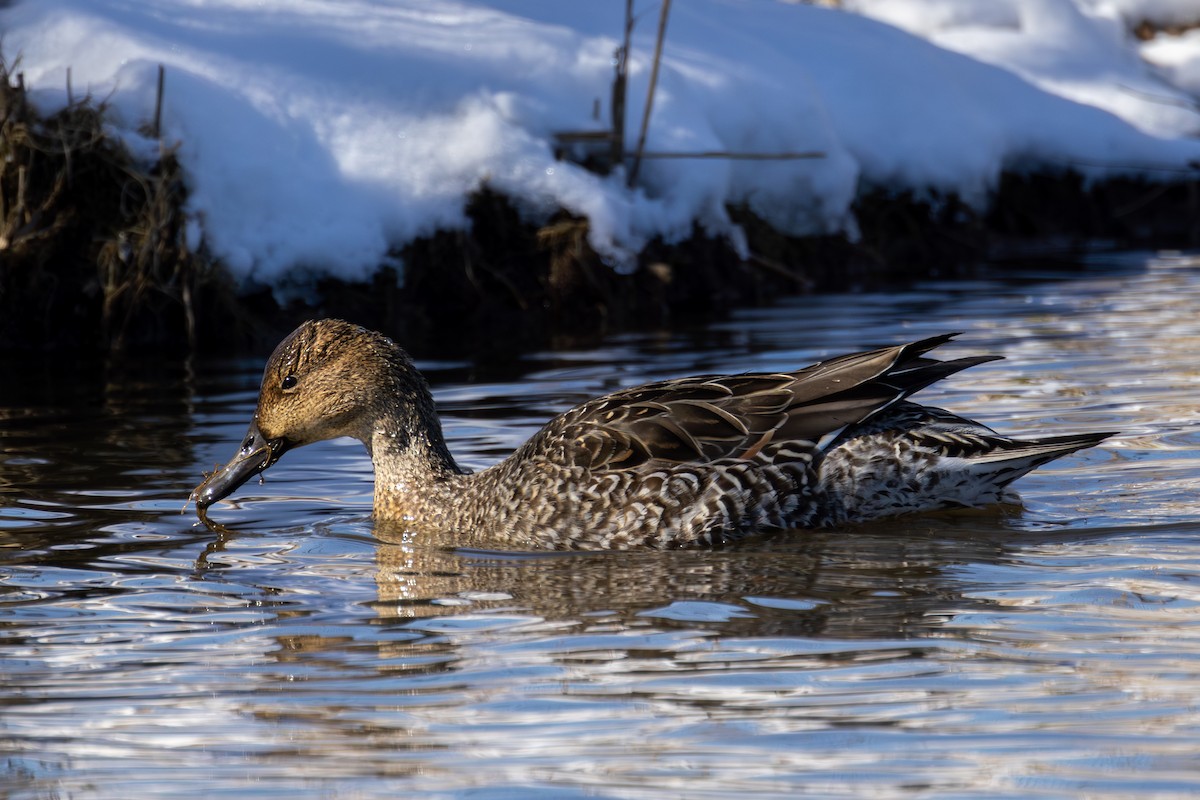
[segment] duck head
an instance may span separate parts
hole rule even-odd
[[[435,418],[430,392],[408,356],[387,337],[341,320],[322,320],[303,323],[276,347],[265,367],[254,416],[235,456],[203,481],[190,495],[200,512],[229,495],[249,479],[274,465],[287,450],[322,440],[348,436],[361,440],[371,450],[373,435],[385,419],[393,439],[403,438],[404,432],[418,428],[420,419]]]

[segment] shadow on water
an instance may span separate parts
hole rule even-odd
[[[194,376],[189,364],[176,362],[88,363],[50,359],[33,363],[0,362],[0,373],[20,376],[20,380],[7,380],[0,391],[0,544],[19,562],[57,547],[58,558],[68,558],[71,540],[95,540],[97,532],[140,525],[151,528],[162,520],[163,510],[183,510],[180,487],[189,482],[197,459],[189,422],[196,414]],[[122,538],[83,548],[94,557],[98,552],[138,549],[139,542]]]

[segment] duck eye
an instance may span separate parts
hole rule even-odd
[[[294,388],[297,384],[298,380],[296,376],[291,373],[283,378],[281,385],[282,390],[288,390]]]

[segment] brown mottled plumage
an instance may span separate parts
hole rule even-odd
[[[256,414],[239,453],[192,493],[201,512],[276,461],[287,448],[347,435],[364,442],[375,466],[374,516],[412,529],[456,532],[464,544],[553,549],[607,549],[715,544],[755,531],[826,526],[907,512],[1001,501],[1008,483],[1043,463],[1101,441],[1108,433],[1019,441],[944,411],[905,402],[907,396],[957,371],[993,359],[985,356],[938,361],[923,355],[952,338],[952,334],[831,359],[791,373],[691,377],[649,384],[594,399],[556,417],[506,460],[474,475],[462,472],[447,449],[429,389],[405,352],[384,336],[340,320],[305,322],[276,348],[266,365]]]

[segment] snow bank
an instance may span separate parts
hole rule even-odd
[[[110,99],[115,127],[130,140],[153,113],[157,66],[166,65],[164,139],[180,142],[180,158],[190,178],[190,204],[211,249],[240,277],[278,286],[324,274],[360,280],[386,260],[388,249],[441,228],[463,227],[465,196],[486,184],[514,198],[533,219],[561,207],[589,218],[592,245],[619,268],[652,237],[684,238],[696,224],[738,240],[724,206],[744,202],[779,227],[796,234],[855,230],[850,205],[862,182],[895,189],[955,191],[980,204],[1003,169],[1075,168],[1095,177],[1130,171],[1175,176],[1200,157],[1196,36],[1143,47],[1148,65],[1120,21],[1138,14],[1184,15],[1184,3],[1086,0],[845,0],[852,12],[766,0],[690,0],[673,6],[648,145],[654,151],[824,152],[822,159],[777,161],[655,160],[644,162],[637,189],[627,190],[623,173],[605,177],[553,158],[555,132],[604,127],[624,4],[618,0],[556,0],[147,0],[19,0],[0,14],[6,55],[16,56],[38,103],[49,109],[65,102],[68,67],[75,91]],[[634,142],[647,87],[658,7],[640,1],[631,59],[627,139]]]
[[[973,0],[846,0],[846,8],[893,24],[943,47],[1010,71],[1048,93],[1111,112],[1148,133],[1168,138],[1200,136],[1200,116],[1197,112],[1197,95],[1170,80],[1170,76],[1146,63],[1129,29],[1143,20],[1162,25],[1200,24],[1200,4],[1193,0],[989,0],[986,4]],[[1190,51],[1200,56],[1193,43]]]

